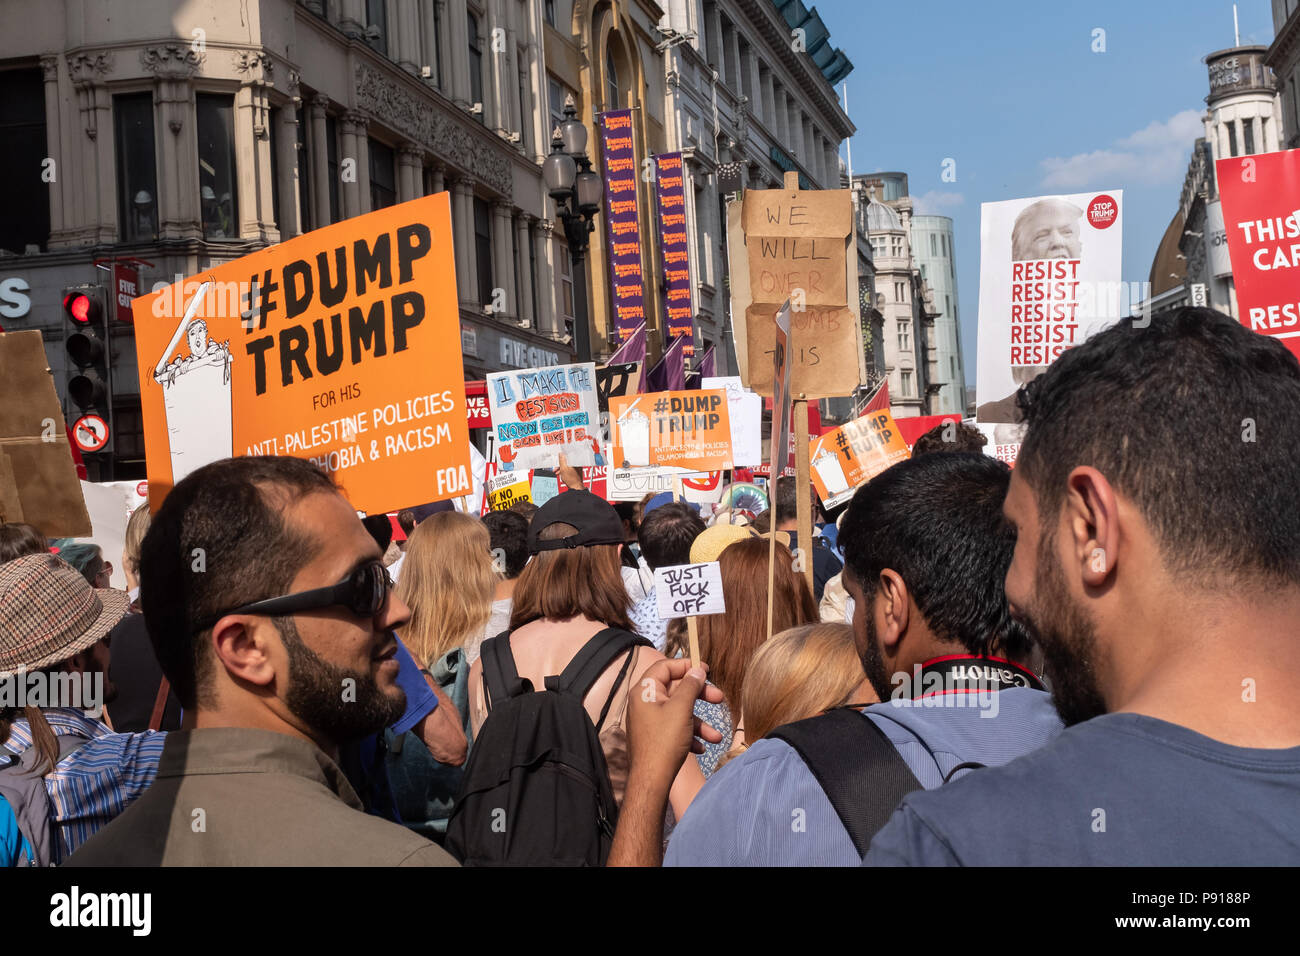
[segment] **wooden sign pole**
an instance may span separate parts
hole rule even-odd
[[[697,617],[691,615],[687,620],[688,637],[690,658],[693,666],[698,667],[701,657],[699,643]]]
[[[814,593],[814,579],[812,555],[812,507],[809,493],[810,477],[808,419],[808,401],[801,392],[792,402],[794,419],[797,497],[797,533],[799,546],[802,550],[804,569],[810,593]]]
[[[771,475],[771,495],[769,501],[769,516],[771,520],[769,526],[769,562],[767,588],[767,639],[771,639],[773,632],[774,606],[774,581],[776,530],[775,525],[777,486],[782,468],[778,468],[777,463],[773,461]]]

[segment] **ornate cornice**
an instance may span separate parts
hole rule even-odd
[[[200,69],[207,54],[195,52],[191,45],[182,43],[170,43],[161,45],[145,47],[140,50],[140,60],[144,69],[162,78],[183,79],[191,76]]]
[[[43,80],[48,83],[57,80],[57,73],[58,57],[55,55],[48,56],[42,56],[39,61],[43,72]]]
[[[358,63],[355,72],[356,101],[358,105],[379,120],[423,146],[435,155],[464,170],[472,170],[475,176],[501,194],[508,196],[512,194],[513,179],[509,160],[477,137],[454,117],[439,110],[430,102],[415,95],[365,63]]]
[[[113,68],[113,55],[110,50],[98,53],[71,53],[66,56],[70,76],[75,84],[91,83],[106,76]]]

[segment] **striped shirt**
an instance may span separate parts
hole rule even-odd
[[[66,708],[49,708],[42,711],[56,736],[77,735],[90,738],[88,742],[61,760],[45,779],[52,806],[52,820],[60,837],[54,850],[56,860],[65,859],[96,831],[117,816],[146,790],[153,781],[167,733],[152,731],[129,734],[116,734],[102,721],[85,716],[82,711]],[[32,745],[31,729],[23,717],[13,723],[2,748],[19,755]]]

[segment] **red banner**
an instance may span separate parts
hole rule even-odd
[[[1282,340],[1293,353],[1300,357],[1300,149],[1217,160],[1216,170],[1235,285],[1240,321],[1250,329]]]

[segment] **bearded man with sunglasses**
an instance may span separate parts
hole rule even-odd
[[[337,764],[339,746],[378,731],[402,716],[406,697],[397,683],[397,642],[392,630],[409,619],[410,609],[394,594],[377,545],[329,478],[306,461],[282,457],[243,457],[216,462],[192,473],[173,489],[156,515],[141,550],[142,609],[159,662],[186,712],[185,730],[169,734],[154,783],[139,800],[74,854],[68,865],[456,865],[445,851],[401,826],[368,814]]]

